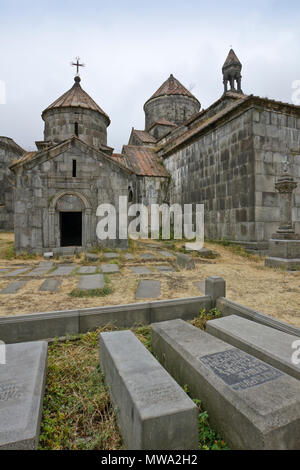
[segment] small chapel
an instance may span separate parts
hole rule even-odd
[[[222,68],[223,84],[219,99],[203,110],[200,101],[171,74],[153,95],[144,103],[145,127],[140,130],[132,128],[128,142],[118,154],[108,145],[107,134],[110,118],[82,87],[79,71],[80,61],[76,62],[77,72],[72,87],[43,111],[44,139],[36,142],[36,151],[27,152],[8,137],[0,137],[0,179],[3,183],[0,192],[0,230],[15,230],[15,252],[42,253],[50,251],[60,255],[67,250],[78,252],[107,243],[114,246],[125,247],[125,240],[99,242],[96,235],[97,217],[96,213],[98,205],[110,203],[118,208],[119,196],[127,196],[129,201],[149,205],[153,203],[205,204],[205,237],[213,239],[229,239],[259,252],[267,250],[269,239],[280,223],[280,206],[275,184],[282,171],[282,166],[288,162],[290,172],[296,181],[300,181],[300,106],[245,94],[242,90],[242,65],[232,48]],[[293,225],[300,232],[300,184],[293,196]]]

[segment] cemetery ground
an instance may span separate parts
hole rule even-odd
[[[114,412],[99,364],[99,349],[98,344],[100,332],[116,330],[109,326],[98,331],[82,335],[76,338],[71,338],[64,342],[56,341],[49,345],[48,354],[48,368],[44,407],[39,445],[39,450],[122,450],[124,447]],[[199,409],[199,450],[227,450],[228,447],[220,435],[210,427],[208,413],[202,408],[199,400],[194,400]],[[151,351],[150,338],[150,327],[141,327],[132,330],[141,342]],[[218,316],[216,311],[204,312],[191,323],[195,326],[204,328],[206,321]],[[184,390],[188,393],[187,386]]]
[[[3,293],[0,298],[0,316],[11,316],[31,313],[133,303],[148,300],[160,300],[198,296],[202,294],[197,284],[209,276],[220,276],[226,280],[227,288],[227,298],[296,326],[300,327],[300,272],[286,272],[282,270],[264,267],[264,259],[247,253],[240,247],[206,241],[205,246],[213,251],[213,256],[206,259],[194,253],[195,270],[179,269],[176,265],[176,255],[183,250],[183,242],[179,241],[162,242],[147,241],[131,242],[129,250],[125,253],[115,250],[117,257],[107,258],[108,253],[98,252],[99,259],[87,262],[82,254],[71,257],[54,259],[52,268],[41,274],[32,272],[43,262],[43,258],[26,254],[15,256],[13,246],[13,233],[1,233],[0,234],[0,291],[17,282],[17,291],[12,294]],[[78,289],[79,280],[81,276],[78,271],[84,267],[91,269],[84,277],[103,272],[103,280],[104,284],[102,288],[85,291]],[[140,299],[136,292],[142,280],[157,281],[159,288],[155,297],[145,298],[145,293]],[[57,288],[55,292],[41,291],[40,286],[47,280],[57,281]],[[73,266],[69,275],[55,275],[57,266]],[[116,271],[111,273],[101,269],[104,263],[109,270]],[[168,251],[170,258],[160,254],[163,250]],[[10,272],[19,271],[16,275],[11,277]]]

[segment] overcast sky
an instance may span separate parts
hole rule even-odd
[[[112,119],[108,132],[108,144],[118,151],[127,143],[132,126],[139,130],[144,128],[143,104],[168,77],[171,73],[196,96],[205,108],[221,96],[223,89],[221,69],[231,45],[243,64],[243,76],[242,87],[244,92],[288,102],[292,101],[292,82],[300,79],[300,0],[253,0],[249,2],[230,0],[223,1],[181,0],[153,0],[149,1],[121,0],[106,1],[98,0],[0,0],[0,80],[6,83],[6,104],[0,104],[0,135],[9,136],[26,149],[35,149],[34,141],[43,139],[43,124],[41,113],[45,108],[73,85],[74,70],[69,63],[78,55],[87,66],[81,72],[82,86]]]

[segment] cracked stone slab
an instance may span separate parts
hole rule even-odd
[[[102,272],[105,273],[119,273],[120,271],[119,266],[116,264],[102,264],[101,267]]]
[[[18,292],[26,283],[25,281],[15,281],[10,284],[5,288],[0,291],[0,294],[13,294]]]
[[[163,265],[159,266],[155,266],[156,269],[161,272],[174,272],[175,270],[172,266],[166,265]]]
[[[57,269],[50,274],[54,276],[65,275],[69,275],[73,272],[76,267],[75,265],[58,265]]]
[[[110,253],[104,253],[103,256],[104,258],[109,259],[114,259],[119,257],[119,254],[118,253],[114,253],[108,252]]]
[[[143,274],[141,275],[148,274],[153,274],[151,270],[149,268],[141,266],[135,266],[130,268],[133,273],[136,274]]]
[[[78,271],[78,273],[83,274],[92,274],[96,272],[97,268],[96,266],[82,266]]]
[[[28,271],[32,269],[32,267],[28,267],[24,268],[18,269],[5,275],[5,277],[13,277],[21,275]]]
[[[43,408],[43,402],[47,364],[47,342],[43,341],[30,342],[6,345],[6,365],[0,365],[0,450],[36,450],[39,442],[40,429],[40,425]]]
[[[39,289],[40,291],[51,292],[58,292],[58,290],[60,286],[62,281],[60,280],[50,279],[46,279],[48,280],[45,280]]]
[[[105,283],[104,282],[104,278],[103,274],[95,274],[93,275],[81,276],[79,280],[78,287],[78,289],[83,290],[92,290],[104,288]]]
[[[139,283],[135,298],[138,299],[148,299],[152,298],[155,299],[161,296],[161,285],[160,281],[145,280],[141,280]]]

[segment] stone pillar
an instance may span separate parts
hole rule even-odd
[[[277,231],[269,241],[269,255],[265,261],[265,266],[272,267],[283,268],[289,270],[300,270],[300,235],[295,233],[292,220],[292,211],[293,191],[296,189],[297,185],[292,176],[288,174],[286,162],[286,168],[283,175],[278,180],[274,186],[279,193],[280,217],[280,225]]]

